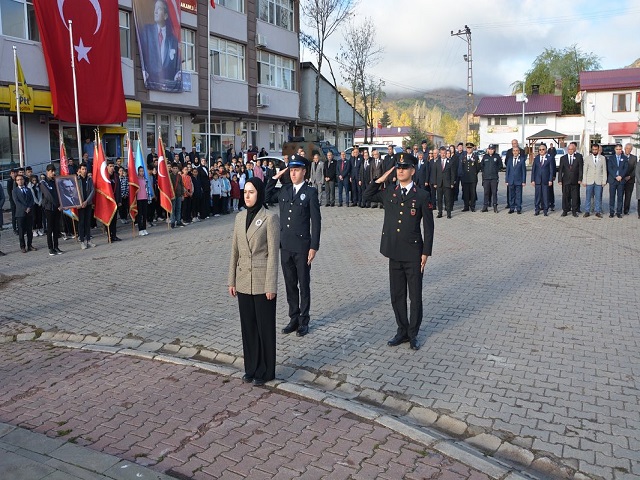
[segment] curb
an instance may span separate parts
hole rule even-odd
[[[504,439],[494,433],[488,433],[485,428],[472,425],[441,412],[426,408],[412,401],[395,398],[389,393],[365,389],[344,381],[337,381],[322,372],[279,364],[281,373],[290,373],[286,380],[277,379],[267,382],[266,386],[278,391],[344,410],[365,420],[376,423],[444,455],[464,463],[496,480],[545,479],[588,480],[593,478],[564,463],[552,454],[527,448],[525,441],[518,445],[518,438]],[[47,341],[58,347],[72,348],[114,354],[120,354],[180,365],[190,366],[217,374],[240,379],[243,374],[243,357],[182,344],[154,342],[135,337],[118,337],[74,334],[59,332],[37,330],[13,335],[0,335],[0,343],[23,341]]]

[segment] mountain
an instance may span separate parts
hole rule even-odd
[[[440,108],[443,112],[447,112],[455,118],[461,118],[466,112],[466,108],[467,90],[458,88],[440,88],[427,91],[423,94],[418,96],[410,96],[397,92],[388,92],[383,100],[383,104],[388,102],[395,105],[399,110],[412,110],[416,102],[426,102],[426,106],[429,110],[436,106]],[[477,106],[480,99],[488,95],[480,93],[474,93],[474,106]]]
[[[631,64],[625,67],[626,68],[639,68],[640,66],[640,58],[638,59],[637,59]]]

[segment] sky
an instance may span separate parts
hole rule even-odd
[[[471,30],[474,92],[491,95],[510,95],[513,81],[523,79],[536,57],[546,48],[565,48],[576,44],[581,51],[599,56],[602,69],[624,68],[640,57],[640,35],[636,32],[640,21],[640,3],[636,0],[613,0],[605,2],[593,0],[449,0],[360,0],[353,21],[357,23],[369,16],[379,29],[375,41],[385,49],[382,61],[373,69],[374,74],[385,81],[384,90],[414,96],[431,89],[445,87],[467,88],[467,63],[463,57],[467,52],[467,41],[451,35],[451,31],[458,32],[468,25]],[[335,58],[343,41],[343,32],[339,30],[329,38],[325,51],[326,57]],[[313,61],[313,54],[307,49],[301,48],[302,61]],[[312,32],[309,28],[301,17],[302,30]],[[330,79],[328,70],[322,73]]]

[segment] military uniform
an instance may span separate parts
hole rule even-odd
[[[422,296],[423,273],[421,271],[421,255],[431,256],[433,242],[434,224],[430,192],[420,189],[411,181],[405,195],[402,191],[402,187],[398,185],[382,190],[382,184],[372,182],[364,192],[364,200],[383,203],[385,213],[380,248],[380,252],[389,259],[390,291],[391,301],[397,324],[397,335],[388,343],[393,346],[405,342],[411,342],[411,347],[417,350],[418,346],[416,339],[423,317]],[[397,163],[409,162],[415,166],[413,156],[405,154],[396,154]],[[407,316],[407,289],[409,294],[410,304],[410,314]],[[420,228],[421,223],[425,239]]]
[[[290,321],[282,333],[290,333],[297,330],[299,336],[305,335],[308,331],[310,303],[310,265],[308,265],[308,255],[310,249],[319,250],[321,223],[321,216],[317,190],[303,181],[296,194],[292,183],[283,184],[278,192],[275,187],[277,181],[270,177],[267,184],[265,196],[267,202],[278,202],[280,215],[280,231],[281,265],[285,283]],[[288,166],[294,167],[308,164],[305,159],[293,154]]]
[[[484,196],[484,205],[482,211],[484,212],[488,211],[488,207],[493,203],[494,212],[498,213],[497,205],[498,201],[497,196],[497,187],[499,179],[499,174],[502,163],[501,157],[496,152],[495,154],[495,145],[490,145],[487,149],[494,149],[494,153],[492,154],[486,153],[481,160],[481,169],[483,178]]]
[[[471,153],[471,154],[460,153],[459,157],[461,161],[460,174],[462,181],[462,186],[464,206],[463,211],[468,211],[470,208],[473,213],[475,210],[477,195],[476,191],[477,187],[478,175],[481,169],[481,164],[476,154]],[[466,147],[473,148],[475,145],[468,143]]]

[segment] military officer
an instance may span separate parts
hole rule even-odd
[[[388,346],[395,346],[408,341],[411,349],[418,350],[420,346],[417,338],[423,315],[422,298],[423,273],[428,259],[432,252],[434,224],[430,193],[426,190],[418,188],[412,180],[415,170],[415,159],[411,154],[399,153],[395,155],[396,164],[368,186],[364,193],[365,200],[384,204],[384,219],[380,250],[383,255],[389,259],[390,285],[390,295],[397,325],[396,335],[388,342]],[[383,183],[392,175],[398,178],[398,184],[382,190]],[[409,294],[411,312],[407,315],[407,289]],[[424,238],[420,226],[422,222]]]
[[[471,142],[466,143],[466,154],[459,155],[461,170],[462,186],[464,206],[463,211],[470,211],[475,212],[477,193],[476,193],[478,177],[478,173],[480,170],[480,162],[477,156],[474,152],[475,145]]]
[[[304,181],[307,168],[307,161],[299,155],[292,155],[287,167],[271,178],[268,183],[265,196],[267,202],[278,202],[280,210],[280,233],[281,265],[285,283],[290,321],[282,330],[283,335],[296,331],[298,336],[304,336],[309,332],[310,290],[310,274],[311,264],[319,248],[321,225],[321,216],[317,190]],[[283,185],[278,192],[275,188],[277,181],[288,170],[292,183]]]
[[[499,179],[499,173],[502,163],[500,156],[495,151],[496,146],[494,144],[490,144],[487,149],[487,153],[483,157],[481,161],[481,169],[483,178],[484,196],[484,204],[482,212],[487,212],[490,205],[493,204],[494,213],[498,213],[498,209],[497,205],[498,201],[497,194],[497,187]]]

